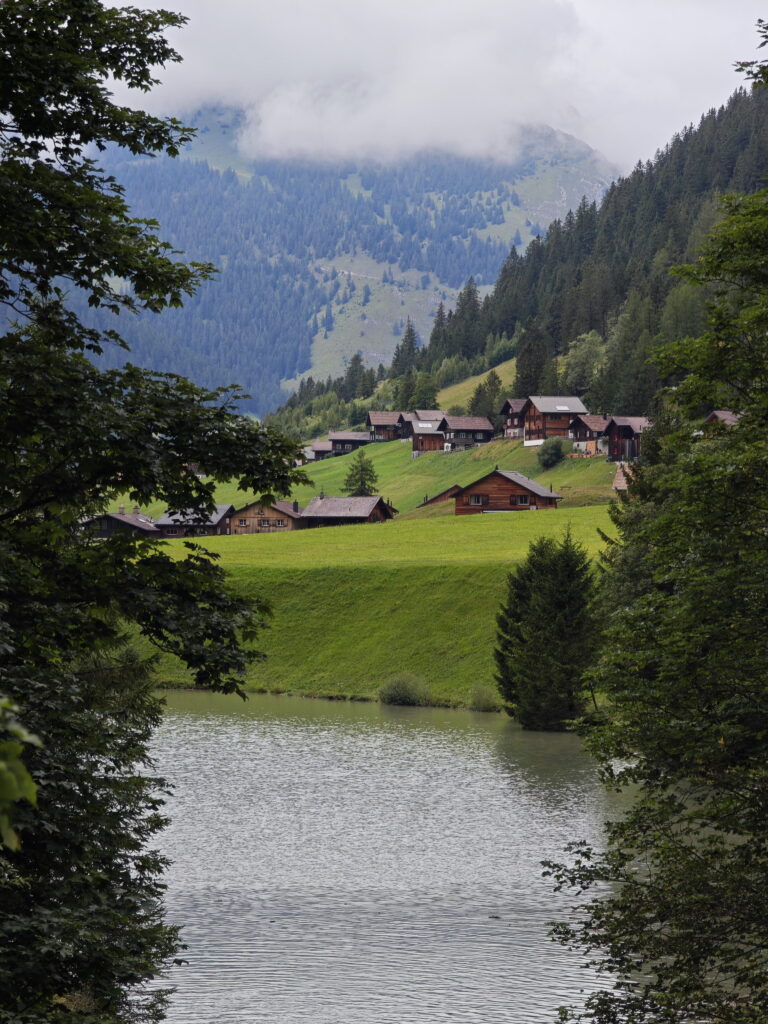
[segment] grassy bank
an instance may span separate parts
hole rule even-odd
[[[205,544],[218,553],[239,592],[268,597],[275,612],[270,628],[259,637],[259,646],[269,657],[250,669],[248,688],[318,697],[375,698],[380,684],[400,672],[410,672],[426,681],[433,704],[468,705],[475,685],[492,685],[495,618],[509,570],[525,556],[530,541],[541,534],[558,534],[568,526],[594,557],[602,546],[596,528],[610,529],[606,507],[396,522],[378,526],[354,526],[292,533],[206,539]],[[159,678],[163,685],[187,685],[188,679],[178,663],[163,658]]]

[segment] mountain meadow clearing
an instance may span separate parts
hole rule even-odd
[[[606,505],[544,511],[413,520],[403,519],[380,525],[359,525],[260,535],[202,538],[201,543],[218,554],[238,592],[269,599],[274,615],[256,644],[268,657],[250,667],[247,689],[327,698],[376,699],[380,685],[403,672],[415,676],[427,688],[431,705],[479,706],[493,689],[493,656],[495,616],[504,593],[507,572],[526,555],[530,541],[543,534],[560,535],[567,527],[595,558],[603,543],[597,530],[612,531]],[[158,684],[172,687],[188,685],[189,679],[179,664],[165,656],[158,665]],[[169,542],[182,553],[182,540]],[[436,508],[453,508],[453,502]]]

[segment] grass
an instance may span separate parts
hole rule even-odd
[[[530,541],[541,534],[558,534],[568,526],[594,557],[600,548],[597,527],[611,532],[606,508],[583,508],[547,512],[403,521],[376,526],[355,526],[282,534],[205,539],[206,546],[220,555],[236,589],[243,594],[268,597],[275,611],[271,626],[259,637],[259,646],[269,657],[251,668],[247,683],[249,689],[321,697],[376,700],[380,686],[396,675],[407,672],[423,679],[433,704],[470,707],[480,691],[492,689],[495,618],[504,590],[507,572],[525,556]],[[189,679],[177,661],[163,657],[158,681],[164,685],[188,685]],[[183,552],[180,542],[171,542],[171,548]]]
[[[543,470],[537,461],[536,448],[525,448],[520,440],[499,440],[471,451],[451,453],[434,452],[412,459],[411,443],[395,442],[373,444],[366,447],[365,452],[373,461],[378,477],[377,492],[391,502],[400,513],[409,513],[424,501],[425,495],[434,496],[454,484],[466,485],[498,466],[502,469],[516,470],[563,495],[561,506],[565,508],[606,503],[613,497],[612,484],[616,467],[603,458],[585,459],[566,459],[551,470]],[[340,495],[350,461],[355,456],[351,454],[308,465],[306,470],[313,483],[296,487],[292,496],[303,508],[316,494]],[[220,486],[217,491],[217,501],[241,507],[257,496],[239,491],[234,484]],[[150,515],[159,516],[166,510],[160,502],[143,509]],[[129,500],[116,500],[111,508],[116,511],[120,504],[130,506]]]
[[[478,384],[485,379],[490,371],[486,371],[482,373],[471,377],[442,389],[437,396],[438,408],[447,409],[454,405],[459,405],[466,408]],[[494,369],[501,379],[502,383],[502,391],[505,398],[507,392],[511,392],[515,377],[516,369],[516,359],[513,358],[495,366]]]

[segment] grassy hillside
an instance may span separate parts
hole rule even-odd
[[[249,688],[324,697],[374,698],[382,681],[405,670],[426,680],[434,703],[453,705],[469,704],[475,685],[492,686],[495,619],[508,570],[524,557],[531,539],[542,534],[558,534],[568,526],[594,557],[600,548],[597,527],[611,531],[606,508],[585,508],[503,516],[452,517],[420,522],[395,522],[378,526],[357,526],[282,534],[207,539],[204,543],[218,554],[240,592],[265,596],[273,603],[274,619],[258,645],[269,657],[250,671]],[[184,685],[188,679],[172,659],[162,659],[159,680],[164,685]]]
[[[539,465],[535,448],[524,448],[521,441],[498,440],[480,448],[458,453],[433,452],[413,460],[410,443],[398,442],[380,443],[367,446],[365,450],[372,460],[378,475],[377,491],[403,513],[413,510],[424,501],[425,495],[433,496],[456,483],[467,484],[496,467],[518,471],[561,494],[564,508],[604,503],[611,499],[615,467],[604,459],[566,459],[553,469],[545,471]],[[308,465],[306,469],[313,483],[297,487],[292,496],[302,507],[322,491],[327,495],[340,495],[352,454]],[[254,496],[239,492],[234,485],[222,485],[217,492],[217,500],[241,507]],[[144,511],[158,517],[165,509],[157,503]],[[113,510],[121,503],[116,501]]]
[[[438,394],[438,408],[447,409],[453,405],[460,405],[466,408],[478,384],[486,378],[489,371],[485,371],[481,374],[473,376],[441,390]],[[505,397],[507,391],[511,391],[514,381],[516,369],[516,359],[512,358],[494,367],[495,372],[501,377]]]

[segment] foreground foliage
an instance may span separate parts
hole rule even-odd
[[[147,741],[160,712],[147,690],[146,669],[124,651],[121,638],[126,622],[163,650],[172,651],[190,667],[196,682],[226,691],[236,691],[253,655],[241,646],[266,613],[266,602],[235,596],[210,554],[189,544],[181,561],[155,543],[126,534],[92,543],[80,521],[107,508],[119,491],[141,505],[154,501],[204,518],[213,505],[215,482],[233,479],[251,490],[287,493],[294,479],[294,445],[234,414],[235,393],[202,391],[186,380],[126,366],[121,370],[101,372],[86,357],[123,343],[114,329],[99,330],[73,312],[75,307],[142,316],[177,304],[213,271],[207,264],[185,265],[153,232],[153,224],[131,219],[119,187],[88,155],[112,143],[140,156],[161,150],[173,155],[189,133],[180,125],[113,104],[105,84],[111,76],[138,90],[150,88],[152,68],[178,58],[161,33],[184,20],[166,12],[105,8],[95,0],[18,0],[0,5],[0,180],[5,206],[0,228],[0,301],[7,311],[0,348],[0,691],[16,708],[15,736],[1,747],[26,799],[16,803],[0,867],[0,1021],[18,1024],[64,1021],[73,1024],[151,1021],[162,1016],[163,993],[141,989],[178,951],[177,931],[162,922],[162,861],[148,844],[161,826],[159,782],[147,774]],[[35,786],[17,767],[21,752]],[[0,793],[0,822],[9,802]]]
[[[589,737],[610,785],[636,787],[637,797],[625,818],[609,827],[607,852],[602,855],[577,844],[572,865],[550,867],[561,884],[601,892],[556,934],[587,951],[614,986],[591,996],[582,1012],[562,1017],[611,1024],[676,1024],[691,1021],[750,1024],[768,1020],[768,948],[766,942],[768,855],[768,636],[764,627],[768,610],[768,329],[768,191],[725,200],[725,220],[705,246],[700,261],[682,275],[712,290],[709,329],[700,337],[671,345],[664,354],[663,371],[685,379],[664,401],[630,489],[631,500],[613,511],[620,540],[610,549],[604,593],[608,619],[607,640],[594,680],[610,699],[613,715]],[[735,427],[702,427],[701,410],[729,407],[741,415]]]

